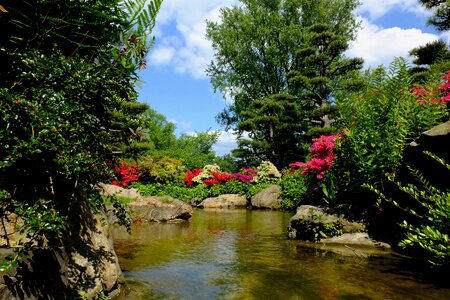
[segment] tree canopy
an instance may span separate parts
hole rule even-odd
[[[256,115],[262,113],[261,107],[267,107],[281,99],[278,95],[287,94],[297,97],[297,101],[290,99],[290,103],[297,102],[296,120],[292,120],[292,115],[284,120],[280,113],[272,114],[270,119],[278,118],[277,123],[292,122],[301,122],[309,117],[305,115],[316,106],[325,106],[316,101],[311,105],[305,105],[306,93],[306,86],[300,87],[298,78],[307,78],[325,93],[321,98],[330,101],[331,90],[338,85],[333,85],[339,77],[352,70],[360,68],[361,60],[346,60],[343,55],[350,41],[354,39],[358,25],[353,13],[358,4],[355,0],[314,1],[310,0],[242,0],[242,6],[221,9],[221,22],[207,22],[207,37],[213,43],[214,57],[207,70],[214,88],[233,101],[217,118],[224,127],[236,129],[241,136],[245,136],[250,122],[257,121]],[[240,143],[244,148],[234,153],[245,155],[255,155],[262,159],[281,157],[281,149],[275,150],[266,145],[273,145],[269,137],[273,136],[274,126],[252,126],[249,136],[252,141],[246,140]],[[277,127],[283,129],[286,136],[305,135],[304,126],[289,126],[285,124]],[[300,156],[303,146],[292,140],[290,152],[298,151]],[[326,31],[317,32],[319,22]],[[282,160],[273,162],[279,166],[286,161]],[[297,85],[292,86],[295,77]],[[322,114],[322,120],[328,114]],[[276,104],[283,106],[286,102]],[[291,73],[291,84],[288,80]],[[260,119],[269,116],[261,115]],[[310,93],[317,92],[310,89]]]

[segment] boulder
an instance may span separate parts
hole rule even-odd
[[[121,187],[115,185],[109,184],[100,183],[98,186],[103,195],[108,196],[116,195],[117,196],[126,198],[130,198],[141,199],[143,198],[139,192],[139,190],[135,188],[125,189]]]
[[[267,188],[254,195],[251,199],[251,203],[252,207],[259,208],[273,209],[277,209],[281,208],[281,200],[280,196],[281,192],[281,186],[277,185],[272,185]]]
[[[364,224],[356,222],[352,222],[339,215],[326,212],[324,209],[309,205],[303,205],[297,208],[297,212],[290,220],[290,224],[288,228],[288,236],[293,239],[312,241],[319,241],[321,242],[325,239],[342,235],[346,233],[354,233],[363,232],[365,228]]]
[[[128,203],[128,208],[130,209],[133,222],[159,222],[175,220],[187,220],[191,218],[193,213],[193,209],[192,206],[186,203],[168,196],[149,196],[141,199],[135,202]]]
[[[112,298],[118,294],[123,279],[117,256],[116,256],[110,236],[108,225],[104,222],[106,217],[103,213],[96,215],[90,214],[88,210],[74,210],[70,216],[70,224],[74,224],[63,239],[63,245],[59,247],[42,247],[36,248],[21,262],[17,268],[1,274],[0,287],[0,299],[96,299],[102,295],[107,298]],[[11,249],[2,249],[1,258],[14,253]]]
[[[224,194],[217,197],[212,197],[204,199],[198,206],[204,208],[245,208],[247,205],[247,201],[246,197],[238,194]]]
[[[373,240],[366,232],[355,232],[353,233],[344,233],[341,235],[328,238],[324,238],[320,240],[321,243],[328,244],[354,245],[359,246],[365,246],[378,248],[383,249],[388,249],[391,247],[387,244]]]
[[[446,179],[450,176],[450,172],[446,167],[439,163],[434,159],[423,153],[424,151],[428,151],[443,159],[448,163],[450,163],[450,136],[450,121],[436,126],[425,132],[405,149],[404,162],[405,160],[404,169],[408,165],[421,172],[427,179],[432,184],[439,188],[446,189],[450,188],[450,182]],[[412,178],[407,178],[410,183]]]

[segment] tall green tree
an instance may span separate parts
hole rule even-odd
[[[224,96],[232,99],[233,103],[218,116],[218,121],[227,128],[233,128],[243,137],[247,128],[246,122],[250,119],[257,120],[253,117],[261,107],[259,103],[263,101],[274,102],[274,95],[281,94],[293,94],[289,86],[287,74],[298,69],[298,50],[311,48],[311,32],[307,29],[318,23],[327,23],[331,29],[332,33],[348,42],[354,39],[358,23],[352,14],[359,2],[355,0],[314,1],[310,0],[242,0],[242,5],[238,7],[227,8],[221,9],[221,22],[207,22],[207,38],[212,41],[214,52],[214,59],[208,67],[207,72],[215,89],[220,91]],[[271,135],[269,126],[260,126],[257,134],[251,133],[252,143],[245,142],[240,143],[249,149],[239,152],[245,155],[250,153],[255,154],[261,159],[273,156],[270,152],[279,151],[265,146],[268,141],[264,139]],[[301,130],[296,131],[300,126],[286,126],[286,135],[294,136],[305,133]],[[297,148],[289,151],[300,151],[301,145],[293,143]],[[299,117],[296,122],[302,122],[304,117]],[[310,64],[317,64],[320,62],[310,61]],[[342,51],[337,57],[341,59]],[[277,122],[283,122],[281,117]],[[299,106],[304,109],[309,107]],[[339,59],[333,59],[334,63]],[[282,155],[278,152],[276,156]],[[244,123],[239,127],[240,122]]]
[[[59,246],[68,246],[67,240],[82,239],[81,231],[92,225],[92,213],[103,206],[103,200],[94,188],[97,182],[111,176],[109,163],[114,161],[114,143],[129,143],[134,133],[128,129],[138,125],[141,111],[147,107],[137,103],[137,94],[134,88],[138,77],[137,71],[143,66],[144,55],[151,44],[144,36],[144,32],[151,31],[161,1],[127,0],[66,1],[58,0],[38,0],[34,1],[3,1],[2,5],[9,12],[0,16],[1,35],[0,42],[0,95],[2,99],[0,105],[0,217],[6,219],[13,213],[23,220],[20,231],[29,239],[21,240],[18,254],[10,262],[13,266],[19,258],[36,245]]]
[[[335,120],[332,115],[337,109],[334,99],[336,98],[335,94],[343,89],[351,90],[360,87],[362,83],[358,80],[351,80],[348,74],[362,68],[363,64],[363,60],[359,58],[346,58],[343,53],[348,49],[349,45],[350,37],[342,35],[334,31],[331,24],[321,23],[317,23],[307,28],[304,46],[296,52],[294,70],[287,75],[292,90],[300,99],[305,115],[303,120],[299,120],[299,122],[305,122],[310,127],[307,131],[308,135],[314,135],[326,133],[331,133],[331,127]]]

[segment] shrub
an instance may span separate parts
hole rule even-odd
[[[186,168],[182,164],[180,160],[175,159],[164,156],[165,157],[149,156],[141,157],[138,162],[140,174],[139,180],[143,183],[179,183],[183,182],[184,173],[186,172]]]
[[[450,262],[450,190],[442,190],[431,185],[427,179],[417,170],[410,168],[418,183],[410,183],[406,185],[395,180],[395,176],[392,174],[388,176],[389,180],[397,185],[401,191],[405,192],[414,200],[414,204],[420,204],[416,210],[411,203],[402,205],[398,199],[389,198],[382,192],[372,186],[367,185],[368,188],[378,194],[382,200],[386,201],[409,213],[410,220],[405,220],[399,225],[406,229],[406,237],[398,244],[404,248],[410,248],[422,250],[431,265],[440,267],[449,266]],[[443,165],[450,171],[450,165],[441,159],[430,153],[425,153],[435,159]]]
[[[287,209],[293,209],[299,206],[304,199],[307,189],[305,181],[305,177],[302,175],[300,171],[290,173],[283,175],[282,179],[280,180],[280,184],[282,188],[282,192],[281,196],[282,200],[282,206]]]
[[[255,182],[273,181],[277,181],[280,177],[281,179],[281,174],[278,170],[275,165],[274,165],[269,161],[262,161],[258,167],[256,169],[257,176],[254,179]]]
[[[347,127],[343,140],[337,152],[337,159],[333,168],[334,177],[340,180],[336,185],[342,191],[358,190],[364,182],[372,184],[382,189],[385,173],[395,173],[403,158],[403,151],[405,147],[424,131],[444,120],[448,115],[445,104],[440,101],[425,100],[422,94],[417,91],[418,87],[413,85],[405,61],[398,59],[391,64],[388,74],[375,80],[369,87],[349,100],[340,104],[340,110],[344,123]],[[430,91],[441,90],[442,79],[435,82],[430,82],[425,90]],[[431,96],[435,92],[430,92]]]

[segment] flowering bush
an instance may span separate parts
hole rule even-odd
[[[418,102],[424,105],[437,104],[441,104],[446,103],[450,101],[450,70],[448,73],[441,77],[441,81],[438,85],[437,88],[430,85],[422,86],[415,86],[412,91],[417,97]]]
[[[231,180],[235,180],[240,181],[246,183],[251,183],[257,175],[256,171],[250,168],[243,168],[240,173],[229,174],[227,173],[222,173],[217,165],[206,165],[203,170],[199,169],[192,170],[188,171],[186,178],[184,178],[184,182],[189,186],[193,186],[195,183],[200,184],[204,184],[207,186],[215,185],[219,185],[227,182]]]
[[[321,180],[326,172],[331,169],[334,160],[336,155],[333,151],[336,145],[338,139],[344,135],[339,133],[338,135],[322,136],[318,138],[313,139],[313,143],[310,150],[311,160],[305,163],[301,162],[297,162],[290,164],[291,169],[286,173],[293,173],[298,170],[302,170],[301,173],[304,176],[308,174],[316,174],[317,179]]]
[[[139,176],[137,167],[131,164],[127,165],[124,161],[120,166],[116,166],[115,169],[115,174],[117,175],[118,179],[119,180],[114,180],[111,182],[115,185],[122,187],[126,187],[131,183],[137,180]]]
[[[257,176],[253,179],[257,182],[275,180],[281,178],[281,174],[275,166],[269,161],[262,161],[258,167],[256,168]]]
[[[193,178],[198,176],[202,171],[201,169],[195,169],[191,171],[191,170],[188,171],[187,176],[188,177],[184,178],[184,182],[189,186],[192,186],[194,183]]]

